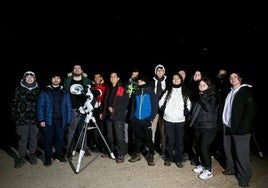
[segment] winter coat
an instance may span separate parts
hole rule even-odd
[[[199,98],[198,98],[196,103],[194,103],[192,110],[192,117],[190,123],[190,127],[192,126],[196,126],[199,128],[204,128],[209,129],[216,128],[217,126],[218,111],[219,107],[219,102],[215,91],[211,90],[205,90],[203,94],[199,94]]]
[[[52,126],[53,124],[53,98],[51,92],[52,92],[52,88],[51,86],[47,86],[40,94],[38,98],[37,105],[37,114],[38,122],[40,122],[45,121],[47,126]],[[60,90],[63,94],[61,100],[61,106],[62,126],[66,126],[66,125],[71,123],[72,113],[72,105],[70,95],[61,85],[61,90]]]

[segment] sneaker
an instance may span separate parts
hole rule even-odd
[[[29,158],[29,163],[32,165],[36,165],[38,163],[37,160],[36,156],[34,155],[30,155]]]
[[[17,168],[21,168],[24,164],[26,161],[24,157],[21,157],[15,161],[15,163],[14,167]]]
[[[212,178],[213,176],[212,172],[211,172],[208,170],[203,170],[202,172],[198,177],[201,179],[206,180]]]
[[[129,162],[135,162],[141,160],[140,155],[139,153],[134,153],[131,157],[131,159],[129,159]]]
[[[205,168],[201,165],[196,166],[193,170],[194,172],[200,174],[204,169]]]

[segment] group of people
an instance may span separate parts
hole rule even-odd
[[[39,88],[34,71],[25,72],[19,86],[16,89],[11,102],[12,117],[16,125],[18,139],[18,150],[19,158],[15,163],[16,168],[22,167],[26,160],[28,149],[30,165],[37,164],[36,152],[38,143],[38,136],[40,129],[43,136],[43,148],[46,166],[50,166],[52,157],[66,163],[66,157],[71,158],[73,150],[84,124],[85,114],[80,113],[79,108],[84,105],[86,98],[83,92],[89,84],[95,99],[92,102],[94,116],[108,144],[110,150],[116,154],[116,163],[123,163],[128,152],[132,157],[128,161],[133,163],[139,161],[146,150],[146,159],[149,166],[154,166],[154,155],[156,151],[163,156],[165,166],[170,166],[174,162],[178,168],[183,168],[186,155],[194,166],[193,171],[199,174],[199,178],[206,180],[213,177],[212,168],[212,154],[215,150],[225,156],[226,166],[222,174],[227,175],[236,175],[240,186],[247,187],[251,178],[250,156],[250,138],[254,128],[256,107],[252,86],[246,83],[242,74],[238,72],[233,72],[228,76],[225,70],[221,70],[217,80],[210,79],[204,72],[197,70],[188,81],[186,70],[181,70],[168,77],[165,68],[161,63],[154,68],[154,77],[149,80],[147,75],[137,70],[132,70],[130,79],[125,83],[120,79],[118,72],[110,72],[110,84],[105,83],[101,73],[96,73],[93,81],[84,73],[80,65],[75,65],[72,71],[65,79],[63,84],[60,74],[54,74],[50,77],[51,83],[43,89]],[[97,130],[88,132],[85,143],[80,143],[80,147],[90,155],[89,148],[102,152],[104,156],[110,156]],[[220,142],[216,145],[215,149],[215,141]]]

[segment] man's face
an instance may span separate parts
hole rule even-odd
[[[229,78],[230,83],[233,87],[241,85],[241,80],[237,74],[233,73],[232,73]]]
[[[61,80],[60,76],[54,76],[51,80],[52,84],[56,86],[60,85],[61,81]]]
[[[158,68],[156,71],[156,75],[159,79],[160,78],[164,75],[164,71],[163,68]]]
[[[35,77],[31,75],[27,75],[25,78],[25,81],[29,84],[33,83],[35,81]]]
[[[138,78],[139,72],[132,72],[131,77],[132,80],[136,80]]]
[[[80,76],[82,73],[82,69],[80,65],[75,65],[73,68],[73,74],[76,76]]]
[[[94,77],[94,81],[96,84],[100,84],[102,80],[102,76],[100,74],[96,74]]]
[[[113,84],[111,85],[116,85],[119,81],[120,79],[116,73],[111,73],[110,78],[110,82]]]

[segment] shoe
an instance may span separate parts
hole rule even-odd
[[[21,157],[15,161],[15,163],[14,167],[17,168],[21,168],[24,164],[26,161],[24,157]]]
[[[201,165],[199,165],[193,169],[194,172],[200,174],[204,169],[205,168]]]
[[[236,174],[232,171],[230,170],[229,170],[222,171],[222,174],[225,175],[234,175]]]
[[[132,162],[140,161],[141,160],[140,155],[139,153],[135,153],[130,157],[132,158],[127,161]]]
[[[84,155],[85,156],[91,156],[92,155],[90,149],[86,149]]]
[[[45,159],[45,161],[44,165],[48,167],[52,165],[51,159]]]
[[[212,172],[211,172],[208,170],[203,170],[202,172],[198,177],[201,179],[206,180],[212,178],[213,176]]]
[[[29,163],[32,165],[36,165],[38,163],[37,159],[35,155],[30,155],[29,158]]]
[[[182,162],[176,162],[176,166],[179,168],[183,168],[183,166]]]
[[[250,184],[246,181],[240,180],[238,183],[240,187],[248,187],[249,185]]]
[[[148,165],[150,166],[154,166],[155,165],[154,160],[154,156],[153,155],[149,155],[147,161]]]
[[[171,162],[169,161],[165,161],[164,164],[164,166],[171,166]]]
[[[124,161],[124,156],[118,156],[116,159],[116,163],[123,163]]]
[[[60,161],[61,162],[66,162],[66,160],[63,156],[59,155],[56,155],[55,158],[56,159]]]

